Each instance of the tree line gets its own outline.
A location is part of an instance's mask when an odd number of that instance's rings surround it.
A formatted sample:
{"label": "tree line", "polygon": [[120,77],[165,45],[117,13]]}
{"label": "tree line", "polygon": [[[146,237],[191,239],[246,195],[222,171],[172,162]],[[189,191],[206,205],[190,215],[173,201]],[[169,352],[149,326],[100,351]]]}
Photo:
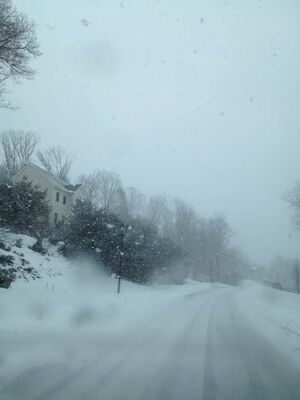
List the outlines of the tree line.
{"label": "tree line", "polygon": [[[73,215],[64,226],[56,227],[53,234],[65,242],[65,254],[73,255],[79,251],[87,252],[100,260],[108,271],[120,274],[126,278],[141,282],[145,282],[155,277],[180,283],[189,276],[194,279],[235,284],[252,271],[247,259],[238,248],[231,246],[233,232],[223,215],[215,215],[209,218],[200,217],[193,208],[181,199],[169,199],[163,195],[147,197],[134,187],[124,187],[120,178],[115,172],[98,169],[91,173],[79,176],[85,201],[75,206]],[[2,223],[23,230],[38,230],[39,220],[44,230],[47,214],[51,211],[46,207],[45,198],[38,189],[25,182],[12,186],[10,182],[12,176],[25,164],[33,161],[37,162],[49,172],[67,181],[74,157],[59,146],[53,146],[43,152],[38,150],[38,137],[31,132],[9,131],[2,134],[0,142],[2,149],[2,167],[0,195],[3,205],[0,217]]]}

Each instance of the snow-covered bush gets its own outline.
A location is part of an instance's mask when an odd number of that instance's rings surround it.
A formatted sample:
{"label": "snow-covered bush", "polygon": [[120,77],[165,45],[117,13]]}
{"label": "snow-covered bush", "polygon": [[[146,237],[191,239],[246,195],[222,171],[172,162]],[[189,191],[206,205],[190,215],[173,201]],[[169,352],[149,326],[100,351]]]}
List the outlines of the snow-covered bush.
{"label": "snow-covered bush", "polygon": [[9,265],[13,265],[13,262],[14,258],[10,255],[6,255],[0,254],[0,265],[4,266]]}
{"label": "snow-covered bush", "polygon": [[44,255],[47,253],[47,249],[43,246],[43,242],[41,238],[38,238],[36,242],[30,247],[29,248],[34,251]]}
{"label": "snow-covered bush", "polygon": [[13,281],[14,281],[15,277],[12,271],[4,269],[0,269],[0,288],[3,288],[8,289]]}
{"label": "snow-covered bush", "polygon": [[63,254],[69,256],[79,254],[84,252],[100,262],[106,267],[108,274],[115,273],[126,279],[137,282],[143,283],[151,281],[153,276],[159,274],[168,275],[171,281],[180,283],[183,281],[183,277],[178,269],[173,271],[174,265],[178,265],[177,261],[181,259],[183,255],[181,249],[169,240],[159,237],[156,227],[148,220],[139,217],[128,220],[126,224],[119,219],[116,215],[104,209],[100,209],[96,207],[89,202],[81,202],[75,206],[73,216],[65,228],[65,232]]}
{"label": "snow-covered bush", "polygon": [[31,183],[24,180],[24,181],[17,183],[12,186],[8,185],[0,185],[0,224],[3,226],[9,227],[19,232],[29,232],[33,233],[44,230],[48,227],[49,215],[50,209],[46,197],[46,192],[40,191],[37,187],[33,187]]}

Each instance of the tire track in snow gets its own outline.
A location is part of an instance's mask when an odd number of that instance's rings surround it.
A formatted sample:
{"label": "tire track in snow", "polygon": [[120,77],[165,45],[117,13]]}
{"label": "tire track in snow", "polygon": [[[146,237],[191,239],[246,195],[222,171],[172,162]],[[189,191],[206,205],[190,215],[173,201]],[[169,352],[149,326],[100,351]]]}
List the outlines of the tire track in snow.
{"label": "tire track in snow", "polygon": [[[110,354],[112,348],[108,348],[98,354],[93,360],[88,363],[77,369],[59,382],[54,386],[42,392],[35,400],[50,400],[61,393],[66,387],[70,385],[83,375],[88,374],[91,370],[99,365],[101,359]],[[124,365],[127,360],[125,359],[115,363],[117,364],[107,370],[99,379],[97,383],[101,384],[107,380],[114,373]],[[129,339],[128,341],[132,340],[132,336],[135,334],[138,334],[148,327],[151,324],[148,322],[147,324],[143,325],[143,327],[135,331],[131,332],[123,340]],[[89,399],[94,397],[88,391],[83,394],[83,399]],[[152,331],[149,337],[153,335]],[[159,328],[156,329],[159,330]]]}
{"label": "tire track in snow", "polygon": [[[97,355],[98,356],[88,363],[77,369],[55,385],[43,391],[40,395],[35,398],[35,400],[51,400],[60,394],[69,386],[83,376],[101,364],[101,358],[110,354],[112,348],[108,348]],[[127,348],[129,342],[134,342],[136,346],[140,346],[142,348],[145,343],[161,330],[161,324],[157,325],[153,319],[144,324],[138,330],[132,331],[122,339],[124,343],[119,353],[121,354],[123,349]],[[121,357],[115,361],[114,365],[100,375],[95,386],[89,390],[84,392],[81,397],[85,399],[92,399],[98,396],[102,385],[116,373],[126,366],[128,361],[126,357]],[[162,312],[159,313],[156,319],[164,325],[174,318],[178,312],[178,307],[185,307],[184,302],[179,304],[176,308],[177,301],[174,306],[172,303],[171,313],[169,307]],[[155,329],[151,329],[147,335],[140,338],[137,343],[136,339],[131,339],[136,335],[145,332],[149,326],[155,326]],[[165,311],[166,319],[161,317]]]}
{"label": "tire track in snow", "polygon": [[260,332],[257,326],[253,329],[237,311],[237,305],[233,306],[232,301],[228,299],[228,304],[234,333],[240,355],[243,361],[248,374],[249,386],[249,399],[254,398],[258,400],[298,400],[300,395],[299,372],[286,356],[278,351]]}
{"label": "tire track in snow", "polygon": [[[195,326],[199,323],[199,319],[203,317],[202,310],[206,308],[211,301],[211,299],[209,298],[204,301],[193,315],[183,331],[172,345],[164,361],[155,375],[144,391],[139,400],[164,400],[177,398],[175,393],[173,392],[179,377],[183,378],[180,374],[181,370],[181,362],[187,352],[192,336],[195,335]],[[200,293],[195,293],[190,297],[195,297],[195,295]]]}
{"label": "tire track in snow", "polygon": [[215,302],[212,306],[209,318],[208,323],[206,338],[205,362],[204,367],[203,393],[202,400],[216,400],[216,391],[215,370],[214,365],[213,342],[213,324],[214,314]]}
{"label": "tire track in snow", "polygon": [[[159,372],[143,392],[141,399],[154,400],[164,400],[170,398],[171,390],[175,383],[179,368],[176,368],[171,372],[169,367],[174,365],[173,361],[178,358],[178,349],[181,349],[182,355],[188,343],[187,337],[193,332],[191,328],[193,327],[196,322],[201,309],[205,307],[211,300],[205,297],[203,301],[191,321],[171,347],[171,348]],[[111,378],[116,379],[116,374],[128,367],[128,358],[124,357],[119,360],[118,363],[103,376],[99,380],[96,386],[89,391],[83,394],[82,398],[86,400],[98,399],[101,394],[101,385],[106,383]],[[169,314],[167,318],[162,321],[162,326],[157,327],[142,338],[139,344],[142,350],[145,344],[149,344],[151,340],[159,338],[162,328],[166,328],[170,322],[177,318],[181,311],[178,306]],[[143,356],[142,352],[137,351],[131,355],[131,361]],[[186,303],[182,302],[180,306],[183,312],[186,310]],[[153,387],[157,387],[157,390],[153,391]],[[190,299],[188,301],[194,302],[194,300]],[[116,381],[113,386],[116,386]],[[109,395],[109,398],[114,398]],[[162,376],[164,376],[162,383]],[[166,373],[168,374],[166,379]]]}

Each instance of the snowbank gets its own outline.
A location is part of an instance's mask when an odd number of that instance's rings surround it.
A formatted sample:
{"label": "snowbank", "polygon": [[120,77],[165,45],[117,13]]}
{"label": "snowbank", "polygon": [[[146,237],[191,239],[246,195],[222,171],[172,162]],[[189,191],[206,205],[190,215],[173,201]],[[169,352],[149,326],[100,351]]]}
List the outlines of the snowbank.
{"label": "snowbank", "polygon": [[248,307],[254,312],[278,327],[296,335],[300,336],[300,295],[279,290],[251,282],[245,282],[244,286],[246,289],[243,293],[244,299]]}
{"label": "snowbank", "polygon": [[296,294],[283,291],[264,286],[263,285],[248,281],[244,285],[237,294],[237,298],[240,310],[254,329],[267,339],[280,352],[292,360],[296,365],[300,365],[300,296]]}

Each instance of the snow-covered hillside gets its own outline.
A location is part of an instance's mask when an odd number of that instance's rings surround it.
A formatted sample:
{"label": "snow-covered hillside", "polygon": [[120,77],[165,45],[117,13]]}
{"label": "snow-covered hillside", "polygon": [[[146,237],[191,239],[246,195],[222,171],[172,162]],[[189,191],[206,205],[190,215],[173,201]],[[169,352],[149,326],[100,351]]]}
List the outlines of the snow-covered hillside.
{"label": "snow-covered hillside", "polygon": [[35,280],[42,279],[44,284],[48,278],[53,278],[61,276],[66,276],[70,270],[68,261],[58,253],[59,246],[53,246],[46,240],[43,241],[43,245],[45,250],[45,255],[31,249],[37,241],[37,239],[28,235],[12,233],[6,230],[0,229],[0,270],[5,271],[9,271],[14,277],[15,282],[19,283],[24,282],[28,282]]}

